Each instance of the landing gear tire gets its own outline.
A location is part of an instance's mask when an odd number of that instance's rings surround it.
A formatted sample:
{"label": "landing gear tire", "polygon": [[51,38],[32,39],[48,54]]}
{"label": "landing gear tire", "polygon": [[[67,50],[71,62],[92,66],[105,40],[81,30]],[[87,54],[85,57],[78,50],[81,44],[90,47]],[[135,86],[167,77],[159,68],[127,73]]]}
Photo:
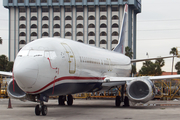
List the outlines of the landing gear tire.
{"label": "landing gear tire", "polygon": [[130,105],[129,104],[129,100],[127,96],[125,96],[124,101],[124,107],[129,107]]}
{"label": "landing gear tire", "polygon": [[73,96],[72,95],[68,95],[67,99],[67,103],[70,107],[73,103]]}
{"label": "landing gear tire", "polygon": [[41,111],[40,112],[40,108],[39,105],[36,105],[35,109],[35,113],[38,117],[39,116]]}
{"label": "landing gear tire", "polygon": [[117,108],[118,107],[119,107],[121,103],[121,99],[120,96],[116,96],[115,104]]}
{"label": "landing gear tire", "polygon": [[61,105],[65,105],[66,96],[59,96],[58,100],[58,104]]}
{"label": "landing gear tire", "polygon": [[47,111],[47,107],[48,106],[44,105],[42,107],[42,115],[45,116],[47,115],[48,109]]}

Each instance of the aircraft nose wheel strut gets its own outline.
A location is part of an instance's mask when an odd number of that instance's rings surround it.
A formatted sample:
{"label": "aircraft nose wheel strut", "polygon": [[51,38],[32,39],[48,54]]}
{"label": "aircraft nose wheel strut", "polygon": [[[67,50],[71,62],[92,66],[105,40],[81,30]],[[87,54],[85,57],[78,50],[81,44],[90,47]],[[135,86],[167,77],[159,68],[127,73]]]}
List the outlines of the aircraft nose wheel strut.
{"label": "aircraft nose wheel strut", "polygon": [[44,104],[41,100],[40,105],[36,105],[35,109],[35,113],[38,117],[40,114],[41,112],[43,116],[46,116],[48,111],[46,104],[45,106]]}

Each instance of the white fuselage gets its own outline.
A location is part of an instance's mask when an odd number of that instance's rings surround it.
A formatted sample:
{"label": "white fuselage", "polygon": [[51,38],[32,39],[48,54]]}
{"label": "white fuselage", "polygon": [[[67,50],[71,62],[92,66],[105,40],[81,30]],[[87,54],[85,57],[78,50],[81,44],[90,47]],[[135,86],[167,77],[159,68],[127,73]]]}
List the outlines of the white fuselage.
{"label": "white fuselage", "polygon": [[129,58],[122,54],[116,52],[98,48],[88,45],[71,40],[60,38],[43,38],[32,42],[23,47],[23,48],[18,54],[15,61],[14,66],[14,77],[18,84],[21,89],[27,93],[32,94],[37,94],[42,93],[48,95],[63,95],[84,92],[90,92],[100,90],[103,88],[101,86],[104,81],[104,77],[124,77],[129,76],[131,68],[131,62]]}

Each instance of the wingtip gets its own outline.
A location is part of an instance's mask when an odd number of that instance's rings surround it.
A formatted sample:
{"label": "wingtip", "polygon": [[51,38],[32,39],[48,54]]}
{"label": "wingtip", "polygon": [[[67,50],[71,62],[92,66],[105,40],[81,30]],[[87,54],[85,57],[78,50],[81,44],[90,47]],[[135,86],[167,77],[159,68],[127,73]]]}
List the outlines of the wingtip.
{"label": "wingtip", "polygon": [[128,6],[129,5],[125,4],[125,11],[127,14],[128,10]]}

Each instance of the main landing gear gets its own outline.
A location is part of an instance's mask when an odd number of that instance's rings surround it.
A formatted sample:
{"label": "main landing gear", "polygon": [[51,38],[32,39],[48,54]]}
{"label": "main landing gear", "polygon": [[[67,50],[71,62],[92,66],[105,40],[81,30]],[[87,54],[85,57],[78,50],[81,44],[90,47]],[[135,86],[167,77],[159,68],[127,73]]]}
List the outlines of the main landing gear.
{"label": "main landing gear", "polygon": [[115,103],[116,107],[119,107],[122,101],[123,102],[124,102],[123,108],[124,107],[129,107],[130,105],[129,104],[129,100],[127,96],[124,97],[124,85],[122,85],[121,92],[121,98],[120,96],[116,96]]}
{"label": "main landing gear", "polygon": [[59,105],[65,105],[65,101],[67,101],[67,105],[71,106],[73,103],[73,96],[71,95],[67,95],[67,99],[66,96],[59,96],[58,101]]}

